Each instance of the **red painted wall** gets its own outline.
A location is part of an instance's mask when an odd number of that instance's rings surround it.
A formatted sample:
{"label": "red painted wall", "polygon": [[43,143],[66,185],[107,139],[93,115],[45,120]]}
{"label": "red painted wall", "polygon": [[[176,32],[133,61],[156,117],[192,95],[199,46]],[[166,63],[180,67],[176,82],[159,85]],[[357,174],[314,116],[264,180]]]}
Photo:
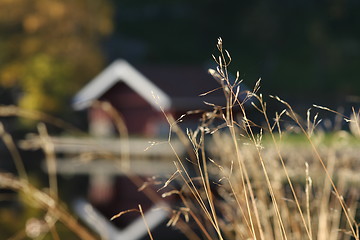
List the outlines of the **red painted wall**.
{"label": "red painted wall", "polygon": [[155,109],[145,100],[138,94],[125,84],[120,82],[115,85],[100,98],[101,101],[107,101],[111,103],[118,111],[123,117],[128,128],[129,134],[133,135],[148,136],[153,136],[157,135],[159,126],[164,124],[165,118],[164,120],[163,114]]}

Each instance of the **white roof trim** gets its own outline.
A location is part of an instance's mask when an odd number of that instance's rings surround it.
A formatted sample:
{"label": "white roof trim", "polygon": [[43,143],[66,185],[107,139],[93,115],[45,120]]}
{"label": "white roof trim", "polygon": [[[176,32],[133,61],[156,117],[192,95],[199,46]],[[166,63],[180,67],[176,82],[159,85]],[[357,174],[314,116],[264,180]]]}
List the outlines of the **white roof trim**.
{"label": "white roof trim", "polygon": [[81,110],[90,106],[94,100],[98,99],[103,94],[118,82],[121,81],[125,83],[147,101],[151,105],[156,109],[159,109],[159,106],[166,110],[170,108],[171,105],[171,101],[170,97],[126,61],[124,60],[116,60],[78,92],[73,99],[73,108],[76,110]]}
{"label": "white roof trim", "polygon": [[147,235],[147,227],[152,231],[163,222],[168,218],[168,211],[165,210],[170,207],[164,202],[160,202],[152,206],[149,210],[145,212],[144,217],[146,222],[148,226],[144,225],[144,220],[140,216],[123,229],[119,229],[110,223],[110,220],[105,218],[102,214],[95,209],[90,203],[83,199],[77,199],[73,205],[75,211],[80,218],[92,229],[100,235],[102,239],[117,240],[125,239],[128,240],[137,240],[143,238]]}

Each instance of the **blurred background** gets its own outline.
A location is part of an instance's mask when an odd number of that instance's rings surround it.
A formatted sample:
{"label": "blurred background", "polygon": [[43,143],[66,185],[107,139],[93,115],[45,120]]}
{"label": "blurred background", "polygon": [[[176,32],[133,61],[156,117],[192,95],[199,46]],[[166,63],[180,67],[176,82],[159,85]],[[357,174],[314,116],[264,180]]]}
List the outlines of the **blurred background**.
{"label": "blurred background", "polygon": [[359,103],[360,83],[358,72],[360,61],[360,31],[359,2],[338,0],[328,1],[230,1],[200,1],[174,0],[170,1],[86,0],[0,0],[0,92],[1,104],[17,103],[22,107],[44,111],[70,119],[73,111],[69,109],[69,102],[73,94],[116,58],[123,58],[134,64],[160,63],[175,64],[212,64],[211,54],[218,53],[215,46],[218,36],[223,38],[225,48],[232,54],[233,62],[230,68],[235,74],[238,69],[247,86],[251,87],[258,78],[262,78],[262,92],[280,96],[295,104],[308,105],[314,103],[331,106]]}
{"label": "blurred background", "polygon": [[[314,103],[336,109],[340,107],[359,106],[360,100],[360,2],[353,0],[314,1],[308,0],[256,0],[250,1],[228,0],[95,0],[0,0],[0,105],[14,104],[26,109],[49,113],[78,126],[86,127],[86,116],[73,110],[70,104],[74,94],[115,59],[122,58],[136,65],[156,64],[210,66],[214,63],[211,54],[218,55],[216,44],[219,36],[223,39],[225,48],[230,52],[233,60],[229,70],[235,75],[237,70],[249,89],[262,77],[261,93],[281,96],[296,108],[307,109]],[[11,200],[2,202],[1,214],[1,236],[11,236],[22,227],[29,216],[40,215],[32,210],[13,205]],[[36,186],[46,186],[47,177],[40,168],[43,155],[38,152],[21,152],[27,169],[33,173]],[[13,124],[13,118],[0,119],[16,140],[30,129],[26,122]],[[0,170],[15,172],[15,167],[4,144],[0,143]],[[62,189],[65,200],[80,188],[68,184]],[[21,218],[6,211],[9,205],[23,214]],[[77,182],[85,187],[88,183],[88,179],[82,178]],[[1,191],[2,197],[9,192]],[[204,85],[204,91],[210,90]]]}

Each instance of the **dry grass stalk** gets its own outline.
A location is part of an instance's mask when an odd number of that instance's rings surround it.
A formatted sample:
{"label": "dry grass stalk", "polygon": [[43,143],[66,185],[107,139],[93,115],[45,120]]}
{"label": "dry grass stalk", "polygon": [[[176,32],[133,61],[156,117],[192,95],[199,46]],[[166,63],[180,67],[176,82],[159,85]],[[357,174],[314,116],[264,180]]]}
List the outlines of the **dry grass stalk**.
{"label": "dry grass stalk", "polygon": [[[217,49],[221,52],[219,57],[212,56],[218,65],[217,70],[208,70],[220,84],[227,101],[226,106],[217,106],[211,103],[205,103],[215,108],[213,112],[203,114],[200,126],[184,135],[178,126],[181,121],[176,121],[164,113],[170,125],[170,131],[168,141],[177,159],[176,167],[183,184],[182,191],[169,190],[178,193],[182,202],[206,239],[328,239],[347,239],[348,234],[359,240],[358,226],[354,218],[357,207],[354,203],[359,201],[358,192],[343,178],[335,171],[334,159],[341,146],[325,146],[333,151],[321,150],[315,139],[321,137],[317,132],[317,128],[321,122],[317,113],[312,117],[308,109],[305,125],[289,104],[278,97],[273,97],[287,107],[276,115],[273,123],[268,116],[266,103],[263,96],[257,93],[260,87],[260,79],[256,84],[253,90],[248,92],[243,102],[239,100],[240,85],[239,73],[234,81],[230,80],[227,68],[231,61],[230,55],[222,46],[222,40],[218,39]],[[300,150],[292,147],[293,153],[284,140],[288,134],[289,130],[283,129],[282,120],[288,116],[294,123],[290,131],[299,130],[311,147],[305,149],[304,156],[295,152]],[[185,160],[177,154],[171,143],[172,133],[178,134],[191,153],[191,163],[196,167],[197,177],[191,177]],[[246,101],[255,101],[251,104],[262,114],[265,125],[261,126],[249,119],[245,105]],[[242,119],[237,121],[235,115],[235,107],[242,115]],[[222,120],[225,124],[213,125],[215,119]],[[302,162],[302,166],[292,166],[298,162]],[[213,153],[212,158],[207,155],[207,151]],[[316,161],[311,159],[311,152],[314,154]],[[332,155],[324,157],[324,151]],[[264,134],[269,139],[265,141],[263,139]],[[212,94],[212,90],[202,95]],[[347,200],[342,196],[347,192]],[[356,118],[353,117],[352,122],[357,122]],[[335,185],[334,176],[338,179]],[[181,215],[177,212],[177,219]]]}
{"label": "dry grass stalk", "polygon": [[0,116],[3,117],[18,117],[26,119],[33,120],[37,122],[44,122],[65,130],[76,133],[82,133],[82,131],[76,127],[59,118],[40,112],[34,110],[30,110],[18,107],[14,105],[11,105],[7,106],[0,106]]}
{"label": "dry grass stalk", "polygon": [[[359,239],[359,225],[354,218],[358,210],[360,179],[355,177],[359,169],[358,161],[359,151],[340,142],[325,144],[319,141],[324,136],[317,131],[320,121],[318,113],[313,116],[309,108],[304,122],[287,102],[277,97],[272,97],[284,105],[285,109],[275,115],[274,121],[268,115],[267,104],[260,92],[260,79],[256,83],[252,91],[246,91],[244,100],[240,101],[239,96],[244,93],[240,85],[239,72],[234,80],[230,79],[228,67],[232,60],[230,54],[223,47],[222,39],[219,37],[217,45],[219,56],[212,56],[218,65],[216,70],[210,69],[209,73],[218,81],[221,87],[203,94],[207,95],[222,90],[226,99],[226,106],[218,106],[212,103],[205,103],[214,109],[209,112],[203,112],[198,129],[183,132],[179,126],[186,116],[182,116],[176,120],[162,110],[169,124],[169,133],[167,141],[176,158],[174,164],[176,170],[158,191],[169,190],[162,194],[163,198],[174,195],[179,197],[181,204],[173,209],[168,225],[179,227],[189,239],[220,239],[293,240],[313,239],[326,240]],[[38,130],[47,161],[49,175],[50,194],[35,188],[29,183],[25,169],[10,135],[0,126],[0,135],[12,154],[20,178],[0,173],[0,187],[8,188],[24,194],[30,198],[29,202],[46,211],[48,217],[42,221],[46,227],[44,231],[49,232],[55,240],[60,238],[55,227],[56,221],[61,221],[82,239],[96,239],[70,215],[58,198],[58,189],[56,177],[56,158],[45,125],[39,124]],[[14,106],[0,107],[0,116],[20,116],[52,123],[60,127],[73,128],[60,120],[55,120],[50,116],[22,110]],[[122,139],[128,139],[128,133],[122,117],[109,103],[95,102],[95,106],[100,107],[112,117]],[[160,183],[154,179],[144,184],[142,180],[129,172],[129,178],[155,203],[163,200],[148,186]],[[328,108],[314,105],[317,108],[335,113],[349,123],[352,135],[360,136],[359,112],[354,109],[350,118]],[[188,158],[179,155],[171,142],[175,134],[188,149]],[[149,238],[153,238],[143,213],[142,207],[138,204],[138,209],[125,210],[113,216],[111,220],[133,211],[140,213],[147,227]],[[294,132],[302,133],[306,140],[295,146],[286,142]],[[262,122],[257,119],[251,120],[246,108],[248,101],[262,116]],[[124,154],[119,158],[110,155],[108,157],[117,161],[119,168],[125,168],[130,156]],[[13,237],[20,238],[27,233],[25,229]],[[171,184],[181,182],[181,189],[174,189]],[[121,149],[128,149],[128,142],[124,141]],[[191,174],[189,164],[194,168],[195,176]],[[294,123],[290,126],[285,124],[289,119]],[[157,143],[152,143],[150,147],[156,147]],[[342,141],[346,141],[346,137],[342,136]]]}
{"label": "dry grass stalk", "polygon": [[0,135],[3,141],[10,153],[14,162],[18,173],[20,178],[24,179],[24,180],[28,181],[28,178],[23,162],[19,152],[10,134],[6,132],[6,131],[3,124],[0,121]]}
{"label": "dry grass stalk", "polygon": [[144,222],[144,223],[146,226],[147,231],[149,236],[151,240],[153,240],[153,235],[152,237],[151,231],[145,218],[141,205],[140,204],[138,205],[139,211],[140,213]]}
{"label": "dry grass stalk", "polygon": [[49,185],[51,192],[52,196],[56,199],[58,198],[58,186],[57,179],[56,162],[56,158],[54,150],[54,146],[49,136],[45,125],[41,123],[38,125],[38,129],[41,142],[41,145],[46,158],[47,171],[49,175]]}
{"label": "dry grass stalk", "polygon": [[15,191],[21,193],[27,197],[29,203],[34,205],[34,207],[40,208],[47,212],[51,217],[58,219],[73,232],[81,239],[88,240],[95,240],[96,238],[86,229],[65,209],[64,205],[50,195],[45,192],[38,189],[33,186],[28,182],[13,176],[9,174],[0,173],[0,187],[10,189]]}

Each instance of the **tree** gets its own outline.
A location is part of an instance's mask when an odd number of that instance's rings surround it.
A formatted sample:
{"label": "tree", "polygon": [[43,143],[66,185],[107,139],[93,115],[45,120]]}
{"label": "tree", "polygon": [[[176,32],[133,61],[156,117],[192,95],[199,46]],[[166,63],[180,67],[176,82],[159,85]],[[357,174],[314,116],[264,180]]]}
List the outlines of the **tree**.
{"label": "tree", "polygon": [[113,10],[109,1],[65,0],[0,0],[0,30],[1,34],[0,45],[0,82],[3,88],[18,88],[22,91],[17,101],[21,107],[55,113],[64,110],[73,93],[102,69],[104,61],[104,57],[101,51],[100,40],[112,32],[113,26],[112,22]]}

